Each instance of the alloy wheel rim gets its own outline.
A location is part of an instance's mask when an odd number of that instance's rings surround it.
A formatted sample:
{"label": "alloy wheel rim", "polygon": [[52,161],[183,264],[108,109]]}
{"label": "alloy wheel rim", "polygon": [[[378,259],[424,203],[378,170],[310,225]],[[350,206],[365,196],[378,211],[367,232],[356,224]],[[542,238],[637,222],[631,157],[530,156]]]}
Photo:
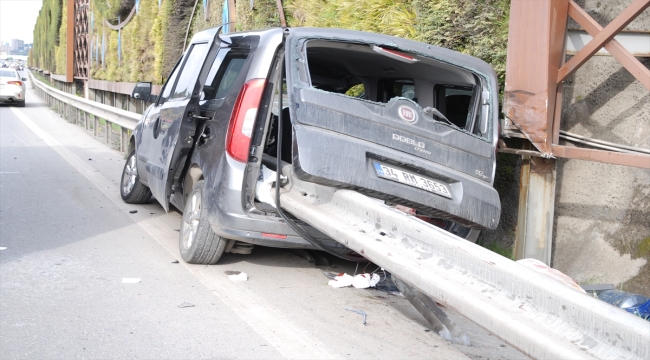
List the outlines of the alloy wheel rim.
{"label": "alloy wheel rim", "polygon": [[129,195],[134,188],[138,173],[137,172],[136,159],[134,154],[129,159],[125,167],[124,174],[122,181],[122,190],[125,195]]}
{"label": "alloy wheel rim", "polygon": [[201,208],[201,199],[199,193],[194,193],[191,197],[189,201],[188,207],[183,215],[182,243],[185,250],[189,250],[195,240],[198,228]]}

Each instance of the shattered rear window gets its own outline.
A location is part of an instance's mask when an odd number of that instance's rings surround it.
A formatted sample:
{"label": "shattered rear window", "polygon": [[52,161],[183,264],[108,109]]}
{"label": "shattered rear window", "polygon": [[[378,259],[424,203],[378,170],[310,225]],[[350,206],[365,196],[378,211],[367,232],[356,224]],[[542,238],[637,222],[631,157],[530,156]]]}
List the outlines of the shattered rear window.
{"label": "shattered rear window", "polygon": [[373,45],[316,39],[306,41],[307,68],[308,82],[311,87],[325,91],[379,103],[387,103],[394,98],[406,98],[416,103],[422,108],[432,107],[441,112],[445,119],[441,119],[434,114],[434,119],[445,123],[462,131],[481,136],[478,125],[481,111],[488,111],[487,107],[479,106],[480,89],[484,86],[477,75],[465,69],[423,56],[404,52],[400,50]]}

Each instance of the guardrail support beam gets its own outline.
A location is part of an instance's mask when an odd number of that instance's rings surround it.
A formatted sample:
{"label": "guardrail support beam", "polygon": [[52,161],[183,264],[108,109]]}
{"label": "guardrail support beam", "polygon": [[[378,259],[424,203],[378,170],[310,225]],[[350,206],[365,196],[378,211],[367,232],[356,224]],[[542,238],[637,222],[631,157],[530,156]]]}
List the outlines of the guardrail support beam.
{"label": "guardrail support beam", "polygon": [[552,258],[552,244],[554,209],[556,182],[556,160],[537,157],[523,156],[520,177],[520,188],[518,216],[515,239],[515,260],[527,258],[533,258],[541,261],[550,266]]}

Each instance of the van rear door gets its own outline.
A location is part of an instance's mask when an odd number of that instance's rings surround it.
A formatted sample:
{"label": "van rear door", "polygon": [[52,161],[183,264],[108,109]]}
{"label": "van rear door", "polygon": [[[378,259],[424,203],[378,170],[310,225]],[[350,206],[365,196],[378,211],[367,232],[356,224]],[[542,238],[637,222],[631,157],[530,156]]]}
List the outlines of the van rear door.
{"label": "van rear door", "polygon": [[450,219],[471,227],[494,228],[498,222],[500,207],[499,197],[492,187],[495,164],[497,91],[495,74],[485,62],[455,52],[411,41],[380,35],[342,30],[292,28],[286,42],[287,83],[290,100],[290,115],[294,130],[293,163],[296,175],[303,180],[356,189],[377,197],[425,210],[430,214]]}

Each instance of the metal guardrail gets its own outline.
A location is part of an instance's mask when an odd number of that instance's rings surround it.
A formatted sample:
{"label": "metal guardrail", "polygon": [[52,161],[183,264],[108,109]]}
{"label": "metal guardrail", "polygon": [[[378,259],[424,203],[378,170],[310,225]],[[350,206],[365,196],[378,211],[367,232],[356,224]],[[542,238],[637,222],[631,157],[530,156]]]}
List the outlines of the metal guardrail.
{"label": "metal guardrail", "polygon": [[39,95],[48,105],[56,107],[58,112],[77,123],[83,123],[87,131],[91,129],[91,119],[92,121],[92,126],[95,136],[100,136],[98,131],[100,118],[106,122],[106,130],[104,134],[107,143],[111,144],[112,134],[112,124],[118,125],[121,129],[120,134],[119,148],[123,153],[127,150],[129,132],[133,130],[141,116],[140,114],[124,110],[66,93],[48,86],[37,79],[29,72],[31,81]]}
{"label": "metal guardrail", "polygon": [[[282,190],[281,204],[284,209],[389,271],[401,279],[483,327],[513,346],[535,359],[650,359],[650,323],[541,275],[499,255],[389,207],[380,202],[350,190],[339,190],[297,180],[285,169],[285,174],[290,180],[290,186]],[[49,105],[64,106],[64,112],[82,112],[118,125],[125,129],[133,129],[141,115],[74,96],[49,87],[32,77],[33,82]]]}
{"label": "metal guardrail", "polygon": [[297,180],[286,167],[283,172],[290,180],[290,190],[282,190],[280,203],[284,209],[387,270],[395,276],[456,311],[535,359],[650,359],[650,323],[626,312],[528,269],[515,262],[387,206],[380,202],[350,190],[340,190]]}

